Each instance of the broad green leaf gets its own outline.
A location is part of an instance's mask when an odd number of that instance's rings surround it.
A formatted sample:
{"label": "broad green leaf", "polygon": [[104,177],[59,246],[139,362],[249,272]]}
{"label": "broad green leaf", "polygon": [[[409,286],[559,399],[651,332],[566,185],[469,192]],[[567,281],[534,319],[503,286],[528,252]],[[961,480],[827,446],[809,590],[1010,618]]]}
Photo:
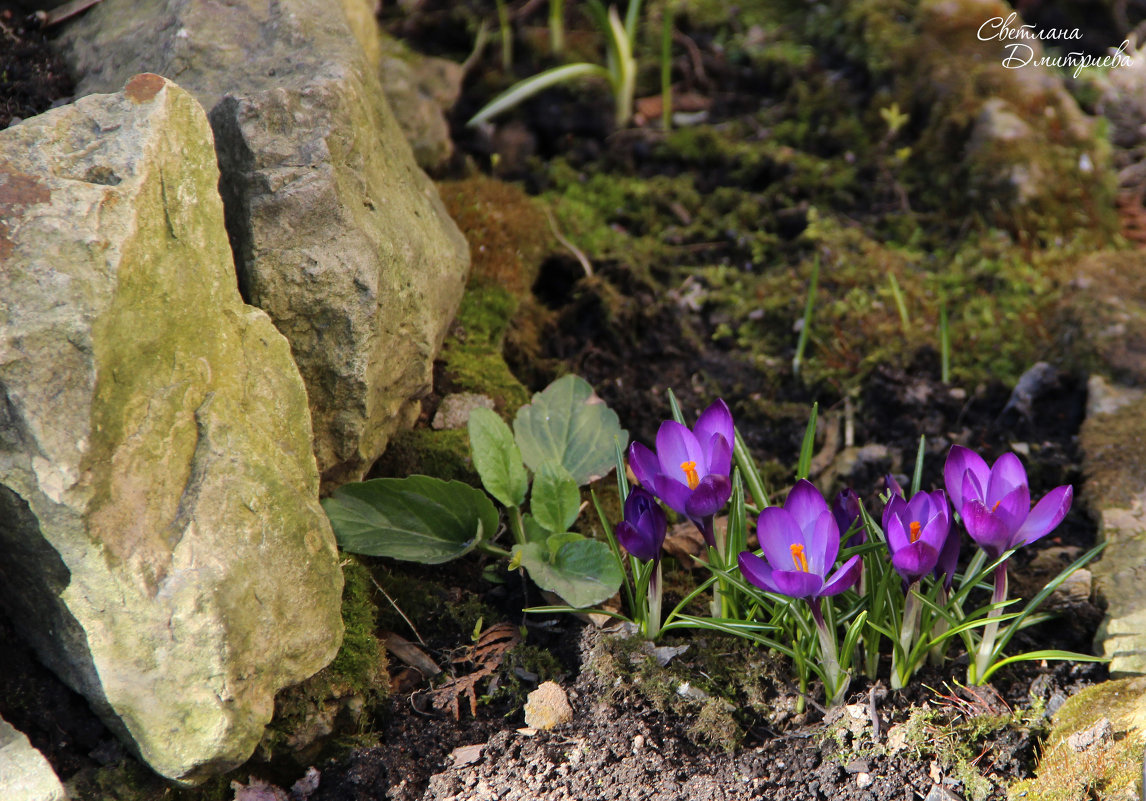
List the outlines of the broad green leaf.
{"label": "broad green leaf", "polygon": [[459,557],[472,549],[482,537],[493,537],[498,524],[497,511],[485,493],[464,483],[416,475],[401,479],[385,478],[345,485],[321,503],[331,523],[340,547],[350,552],[437,565]]}
{"label": "broad green leaf", "polygon": [[531,493],[531,512],[538,522],[554,533],[566,532],[578,516],[580,505],[580,492],[577,483],[563,466],[558,462],[550,460],[542,464],[535,476]]}
{"label": "broad green leaf", "polygon": [[528,480],[519,449],[508,426],[493,410],[482,408],[472,410],[468,423],[469,437],[474,464],[485,487],[491,495],[505,506],[520,506],[524,501],[528,486]]}
{"label": "broad green leaf", "polygon": [[515,437],[526,465],[536,473],[546,461],[553,460],[561,463],[579,485],[584,485],[607,474],[614,464],[615,438],[623,449],[628,443],[628,432],[621,428],[616,414],[603,403],[587,382],[577,376],[569,375],[554,382],[541,392],[534,395],[531,403],[519,409],[513,425]]}
{"label": "broad green leaf", "polygon": [[527,542],[534,543],[545,544],[554,533],[546,528],[530,514],[525,514],[523,517],[523,528]]}
{"label": "broad green leaf", "polygon": [[550,535],[546,540],[546,544],[548,551],[548,558],[551,563],[555,561],[560,550],[563,546],[569,543],[581,541],[586,539],[584,536],[575,532],[564,532]]}
{"label": "broad green leaf", "polygon": [[547,558],[547,547],[536,542],[513,546],[514,556],[529,572],[531,578],[541,588],[555,593],[573,607],[584,608],[601,603],[614,595],[620,586],[622,575],[606,544],[597,540],[582,539],[561,546],[552,562]]}

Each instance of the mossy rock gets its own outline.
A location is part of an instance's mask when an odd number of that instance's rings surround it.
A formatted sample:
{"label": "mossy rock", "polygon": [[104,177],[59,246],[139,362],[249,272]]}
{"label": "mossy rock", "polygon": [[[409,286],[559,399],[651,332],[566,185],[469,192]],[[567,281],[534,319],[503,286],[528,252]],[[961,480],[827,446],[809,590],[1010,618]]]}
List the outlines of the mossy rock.
{"label": "mossy rock", "polygon": [[[1146,739],[1146,676],[1105,682],[1085,689],[1068,700],[1054,716],[1053,727],[1044,745],[1035,778],[1018,782],[1009,789],[1008,798],[1029,801],[1073,801],[1080,798],[1090,798],[1102,801],[1134,801],[1140,797],[1143,759],[1143,744]],[[1085,732],[1105,719],[1111,722],[1110,736],[1080,751],[1072,746],[1069,739],[1073,734]]]}
{"label": "mossy rock", "polygon": [[1139,250],[1105,250],[1088,255],[1079,262],[1071,282],[1072,291],[1064,303],[1064,321],[1076,334],[1077,347],[1091,367],[1125,383],[1139,385],[1146,384],[1146,252]]}

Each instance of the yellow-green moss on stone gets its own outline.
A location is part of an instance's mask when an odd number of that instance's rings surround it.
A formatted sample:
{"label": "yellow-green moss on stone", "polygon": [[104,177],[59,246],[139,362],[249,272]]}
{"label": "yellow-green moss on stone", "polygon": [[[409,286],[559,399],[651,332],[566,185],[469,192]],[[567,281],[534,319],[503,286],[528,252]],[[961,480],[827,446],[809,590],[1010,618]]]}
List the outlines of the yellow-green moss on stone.
{"label": "yellow-green moss on stone", "polygon": [[[1146,676],[1105,682],[1085,689],[1069,699],[1055,715],[1052,730],[1043,748],[1035,778],[1019,782],[1010,788],[1008,798],[1017,801],[1075,801],[1082,798],[1092,798],[1101,801],[1119,801],[1140,796],[1144,742],[1146,738]],[[1104,718],[1111,721],[1114,738],[1109,742],[1096,744],[1083,751],[1075,751],[1068,743],[1069,735],[1086,730]]]}

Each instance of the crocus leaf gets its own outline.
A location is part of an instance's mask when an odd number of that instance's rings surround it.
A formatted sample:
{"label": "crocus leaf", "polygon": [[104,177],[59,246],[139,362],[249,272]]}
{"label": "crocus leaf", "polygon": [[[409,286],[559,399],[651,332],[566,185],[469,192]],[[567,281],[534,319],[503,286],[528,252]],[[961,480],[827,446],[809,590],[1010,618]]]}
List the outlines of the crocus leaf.
{"label": "crocus leaf", "polygon": [[568,375],[554,382],[541,392],[534,395],[531,403],[519,409],[513,427],[516,440],[526,465],[536,473],[547,460],[558,461],[579,485],[584,485],[607,474],[613,465],[616,440],[624,448],[628,441],[628,432],[621,428],[617,416],[595,393],[587,382],[576,376]]}
{"label": "crocus leaf", "polygon": [[472,549],[483,537],[492,538],[498,525],[497,511],[485,493],[461,482],[416,475],[405,478],[384,478],[344,485],[322,503],[341,548],[350,552],[429,564],[439,564],[460,557]]}
{"label": "crocus leaf", "polygon": [[513,546],[514,558],[529,571],[530,577],[540,588],[556,593],[572,607],[583,608],[601,603],[616,594],[622,580],[622,574],[607,545],[599,540],[582,539],[562,544],[551,562],[548,558],[548,548],[536,542]]}
{"label": "crocus leaf", "polygon": [[472,411],[468,423],[468,430],[474,464],[485,487],[504,506],[520,506],[524,501],[528,485],[528,478],[522,460],[521,454],[508,425],[493,411],[485,408],[478,408]]}
{"label": "crocus leaf", "polygon": [[558,462],[551,460],[542,464],[535,476],[531,494],[531,512],[539,523],[554,533],[565,532],[577,518],[580,507],[580,495],[578,484],[564,467]]}

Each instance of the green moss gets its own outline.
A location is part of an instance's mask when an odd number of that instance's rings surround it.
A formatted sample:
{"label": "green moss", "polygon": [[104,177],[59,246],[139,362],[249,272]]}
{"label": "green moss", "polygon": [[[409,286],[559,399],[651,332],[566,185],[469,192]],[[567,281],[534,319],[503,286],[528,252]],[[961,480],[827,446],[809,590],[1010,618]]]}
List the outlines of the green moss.
{"label": "green moss", "polygon": [[386,451],[372,469],[371,476],[384,477],[403,477],[416,474],[433,476],[445,480],[459,480],[478,487],[480,479],[473,466],[467,429],[439,430],[420,428],[401,432],[391,439]]}
{"label": "green moss", "polygon": [[[1143,730],[1146,726],[1146,713],[1141,702],[1144,679],[1138,677],[1107,682],[1084,689],[1072,698],[1056,713],[1053,728],[1043,748],[1035,778],[1018,782],[1009,789],[1008,798],[1030,801],[1072,801],[1079,798],[1116,799],[1139,797],[1142,791]],[[1077,753],[1065,742],[1070,734],[1088,729],[1105,716],[1111,721],[1114,731],[1113,741]]]}
{"label": "green moss", "polygon": [[529,402],[530,394],[510,371],[502,354],[502,345],[506,329],[519,303],[512,293],[498,286],[470,286],[463,299],[451,333],[444,345],[440,357],[446,373],[446,379],[452,389],[488,395],[494,399],[496,408],[504,414],[515,412],[517,408]]}
{"label": "green moss", "polygon": [[347,686],[353,692],[372,695],[378,701],[384,700],[388,694],[388,680],[386,655],[377,638],[377,624],[378,610],[374,600],[375,590],[370,572],[353,557],[347,555],[343,563],[344,583],[342,609],[345,632],[342,645],[335,658],[326,669],[330,681]]}
{"label": "green moss", "polygon": [[[505,655],[499,668],[496,689],[482,700],[508,707],[515,712],[523,707],[529,693],[535,689],[540,683],[551,680],[555,681],[567,671],[551,651],[521,642]],[[529,674],[528,679],[522,677],[522,673]]]}

